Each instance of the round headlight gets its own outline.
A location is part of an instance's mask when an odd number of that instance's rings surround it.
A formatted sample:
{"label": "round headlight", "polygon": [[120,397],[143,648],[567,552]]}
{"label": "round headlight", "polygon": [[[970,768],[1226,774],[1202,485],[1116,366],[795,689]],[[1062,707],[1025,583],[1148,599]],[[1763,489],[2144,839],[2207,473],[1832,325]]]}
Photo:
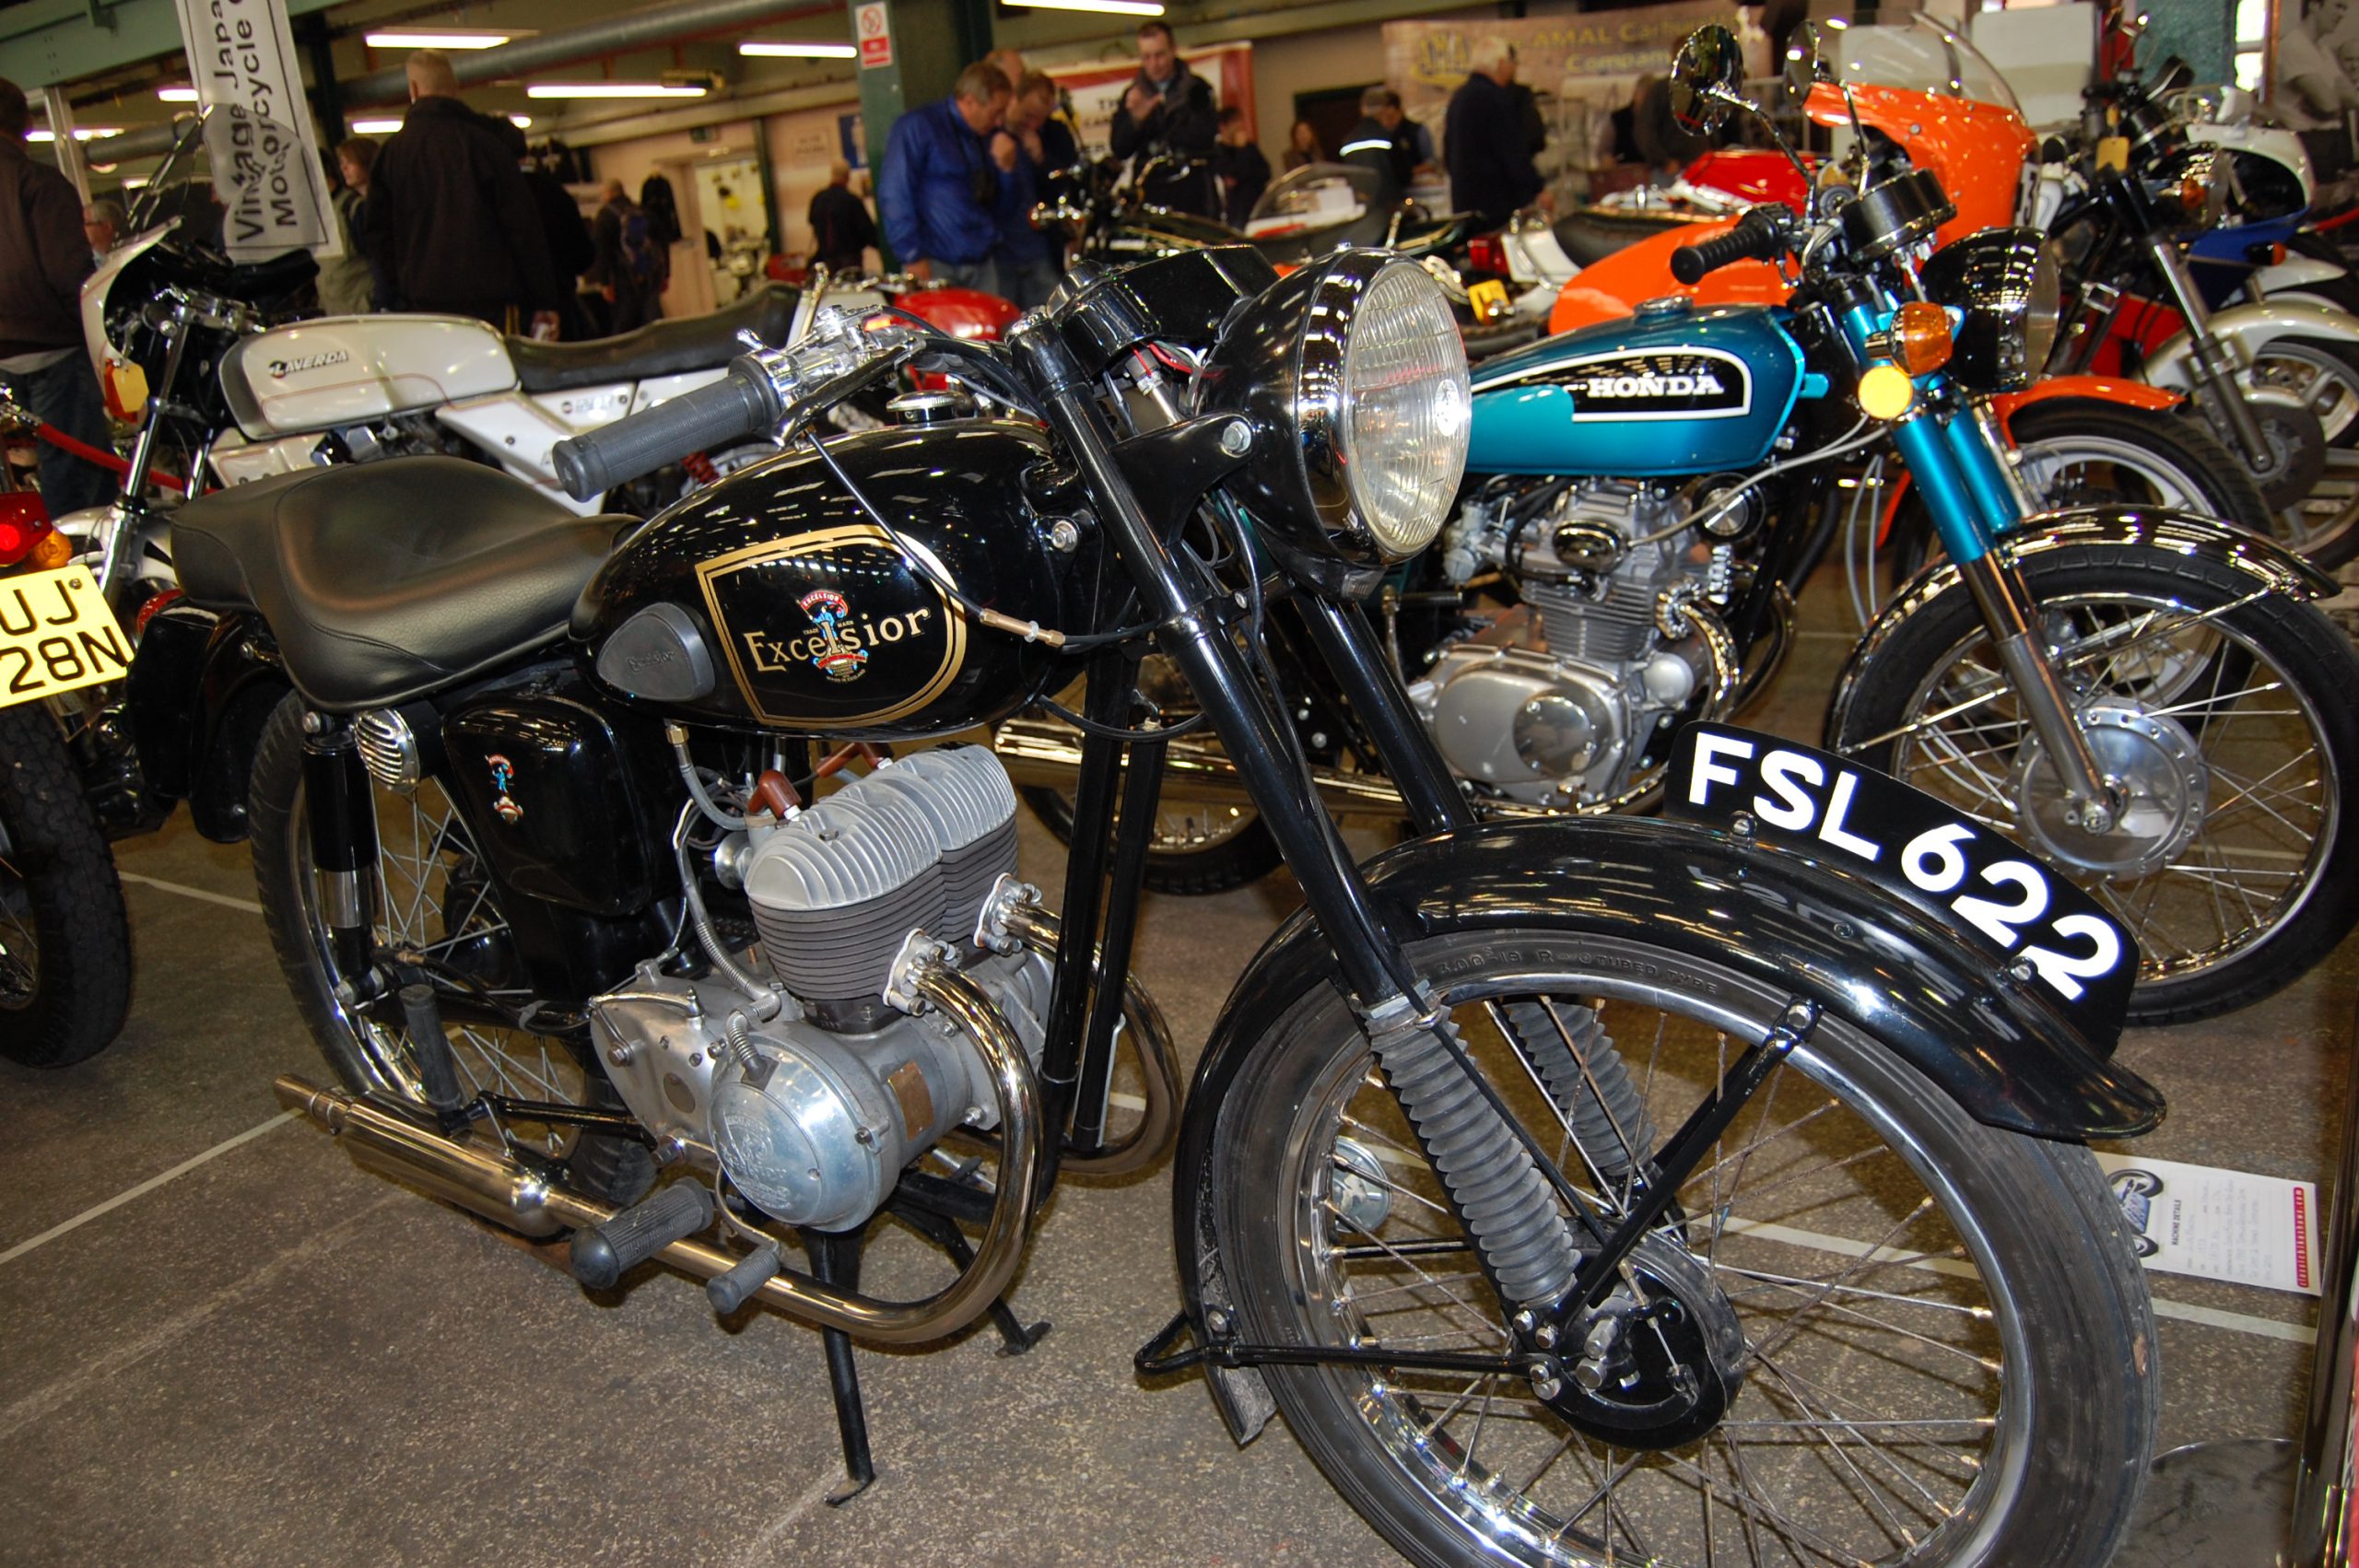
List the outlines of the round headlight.
{"label": "round headlight", "polygon": [[1196,412],[1244,415],[1256,431],[1253,451],[1226,486],[1255,513],[1256,533],[1291,570],[1331,583],[1416,553],[1438,532],[1462,476],[1471,431],[1471,392],[1463,344],[1449,301],[1433,276],[1413,263],[1375,252],[1346,251],[1288,275],[1231,318],[1195,382]]}
{"label": "round headlight", "polygon": [[1366,291],[1347,325],[1343,363],[1343,415],[1340,421],[1342,465],[1355,511],[1384,555],[1400,559],[1424,549],[1439,529],[1462,476],[1469,443],[1471,396],[1469,370],[1461,332],[1448,300],[1431,275],[1414,264],[1400,261],[1384,267]]}
{"label": "round headlight", "polygon": [[2006,392],[2026,386],[2044,367],[2058,333],[2060,280],[2041,232],[2026,228],[1993,228],[1946,244],[1927,262],[1919,275],[1929,299],[1963,312],[1947,373],[1968,392]]}

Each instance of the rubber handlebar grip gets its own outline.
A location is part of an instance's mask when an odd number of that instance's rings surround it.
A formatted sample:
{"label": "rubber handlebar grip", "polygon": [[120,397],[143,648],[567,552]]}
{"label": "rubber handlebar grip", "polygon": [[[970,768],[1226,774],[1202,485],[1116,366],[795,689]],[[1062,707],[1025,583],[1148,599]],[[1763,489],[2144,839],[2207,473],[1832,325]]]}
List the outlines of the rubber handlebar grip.
{"label": "rubber handlebar grip", "polygon": [[695,453],[766,432],[780,415],[779,397],[767,374],[743,359],[732,362],[723,379],[608,425],[557,442],[551,461],[567,493],[581,503]]}
{"label": "rubber handlebar grip", "polygon": [[1731,229],[1696,244],[1678,247],[1671,254],[1671,270],[1675,280],[1683,286],[1694,286],[1714,270],[1747,259],[1772,260],[1785,249],[1785,227],[1776,209],[1755,208],[1748,211]]}

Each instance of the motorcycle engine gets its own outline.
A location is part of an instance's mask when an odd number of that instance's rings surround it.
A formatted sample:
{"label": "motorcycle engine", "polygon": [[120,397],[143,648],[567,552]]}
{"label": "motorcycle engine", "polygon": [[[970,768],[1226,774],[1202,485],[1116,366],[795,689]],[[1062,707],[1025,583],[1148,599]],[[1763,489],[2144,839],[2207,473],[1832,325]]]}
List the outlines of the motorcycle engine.
{"label": "motorcycle engine", "polygon": [[993,954],[972,942],[985,897],[1015,863],[1015,790],[988,747],[931,751],[888,765],[769,831],[734,835],[714,857],[722,875],[743,885],[760,940],[753,951],[784,996],[775,1017],[752,1020],[745,996],[723,979],[662,977],[647,965],[632,985],[593,1000],[593,1034],[614,1083],[635,1117],[688,1159],[722,1171],[737,1189],[775,1220],[836,1231],[862,1223],[886,1200],[904,1168],[961,1123],[985,1130],[998,1124],[991,1075],[979,1047],[937,1012],[911,1017],[882,1000],[894,960],[915,930],[959,949],[966,976],[987,994],[1038,1062],[1050,971],[1037,954]]}
{"label": "motorcycle engine", "polygon": [[1697,621],[1728,598],[1729,549],[1696,544],[1694,531],[1676,526],[1685,506],[1678,494],[1641,484],[1585,480],[1569,486],[1539,516],[1518,517],[1518,498],[1469,504],[1441,539],[1445,575],[1459,584],[1495,568],[1514,583],[1523,602],[1472,636],[1445,646],[1409,693],[1447,759],[1459,774],[1515,801],[1558,809],[1612,810],[1648,787],[1651,765],[1679,714],[1723,678]]}

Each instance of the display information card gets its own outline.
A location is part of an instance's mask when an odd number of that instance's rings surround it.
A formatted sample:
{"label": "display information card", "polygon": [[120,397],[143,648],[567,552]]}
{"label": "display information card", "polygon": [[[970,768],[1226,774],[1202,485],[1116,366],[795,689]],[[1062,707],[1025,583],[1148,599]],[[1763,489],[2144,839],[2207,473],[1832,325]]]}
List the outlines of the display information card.
{"label": "display information card", "polygon": [[2096,1156],[2130,1226],[2134,1244],[2147,1269],[2312,1295],[2318,1294],[2319,1207],[2317,1185],[2181,1163],[2100,1152]]}

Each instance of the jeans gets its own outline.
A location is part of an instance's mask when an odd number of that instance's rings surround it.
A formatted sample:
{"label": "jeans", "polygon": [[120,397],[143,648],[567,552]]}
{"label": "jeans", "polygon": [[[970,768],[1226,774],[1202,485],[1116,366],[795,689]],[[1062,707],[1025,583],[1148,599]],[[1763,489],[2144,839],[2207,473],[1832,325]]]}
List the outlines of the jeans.
{"label": "jeans", "polygon": [[1028,310],[1044,305],[1060,280],[1061,275],[1053,257],[1042,257],[1027,263],[1001,258],[998,262],[1003,294],[1020,309]]}
{"label": "jeans", "polygon": [[973,263],[960,263],[934,261],[931,268],[934,281],[944,285],[971,289],[987,294],[1003,295],[1004,291],[999,266],[995,259],[988,256]]}
{"label": "jeans", "polygon": [[[99,385],[88,357],[78,349],[51,367],[35,372],[0,372],[0,383],[29,413],[70,437],[102,451],[113,451],[111,431]],[[43,502],[53,520],[64,517],[67,512],[109,504],[121,493],[117,474],[44,441],[39,444],[39,482]]]}

